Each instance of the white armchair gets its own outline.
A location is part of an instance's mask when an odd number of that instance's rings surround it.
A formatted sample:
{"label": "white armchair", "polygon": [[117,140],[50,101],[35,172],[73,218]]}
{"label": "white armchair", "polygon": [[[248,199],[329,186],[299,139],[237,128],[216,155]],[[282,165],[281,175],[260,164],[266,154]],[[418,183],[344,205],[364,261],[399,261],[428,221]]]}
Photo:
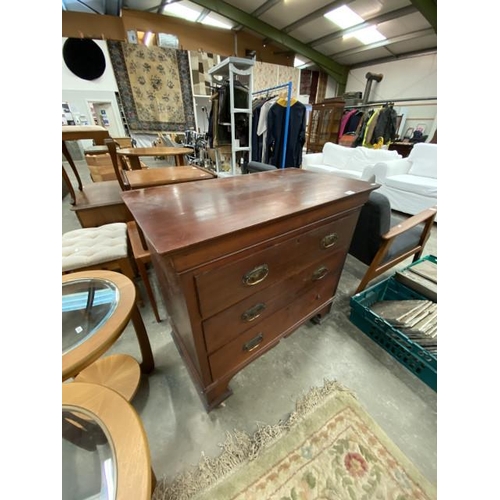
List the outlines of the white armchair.
{"label": "white armchair", "polygon": [[377,190],[388,198],[392,209],[411,215],[419,213],[426,209],[437,205],[437,144],[423,143],[416,143],[407,158],[378,162],[374,167],[375,180],[381,187]]}

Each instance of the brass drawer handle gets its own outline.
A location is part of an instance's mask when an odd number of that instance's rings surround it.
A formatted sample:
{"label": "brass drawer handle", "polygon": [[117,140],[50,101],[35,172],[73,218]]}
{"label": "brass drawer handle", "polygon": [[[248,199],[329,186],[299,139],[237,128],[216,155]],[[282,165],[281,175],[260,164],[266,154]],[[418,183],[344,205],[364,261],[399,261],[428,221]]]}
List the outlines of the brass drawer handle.
{"label": "brass drawer handle", "polygon": [[242,279],[243,283],[248,286],[252,286],[257,284],[263,281],[267,276],[269,272],[269,268],[267,264],[262,265],[258,266],[244,275]]}
{"label": "brass drawer handle", "polygon": [[324,249],[328,248],[332,246],[338,241],[339,237],[337,233],[333,233],[326,235],[321,241],[321,247]]}
{"label": "brass drawer handle", "polygon": [[250,322],[254,320],[259,317],[264,310],[265,310],[266,306],[264,303],[259,303],[254,306],[253,306],[243,313],[241,316],[242,321],[246,322]]}
{"label": "brass drawer handle", "polygon": [[245,344],[243,346],[243,351],[251,352],[259,346],[263,339],[263,335],[261,332],[260,334]]}
{"label": "brass drawer handle", "polygon": [[320,280],[325,277],[328,273],[328,268],[324,266],[322,266],[312,273],[312,280],[315,281]]}

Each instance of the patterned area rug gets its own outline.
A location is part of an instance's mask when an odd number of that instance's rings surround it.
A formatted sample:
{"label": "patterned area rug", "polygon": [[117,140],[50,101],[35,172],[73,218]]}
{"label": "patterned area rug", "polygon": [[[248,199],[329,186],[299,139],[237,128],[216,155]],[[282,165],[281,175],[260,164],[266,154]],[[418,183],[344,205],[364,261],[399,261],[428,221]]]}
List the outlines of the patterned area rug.
{"label": "patterned area rug", "polygon": [[123,107],[129,128],[134,131],[184,131],[195,126],[188,55],[186,51],[154,46],[152,47],[115,41],[107,41],[108,48]]}
{"label": "patterned area rug", "polygon": [[273,426],[261,426],[252,437],[238,431],[228,436],[219,457],[213,459],[203,456],[197,468],[178,477],[171,483],[160,479],[154,491],[153,500],[338,500],[412,500],[437,499],[436,490],[385,434],[363,409],[352,393],[335,382],[326,381],[323,387],[313,389],[296,404],[296,409],[286,421]]}

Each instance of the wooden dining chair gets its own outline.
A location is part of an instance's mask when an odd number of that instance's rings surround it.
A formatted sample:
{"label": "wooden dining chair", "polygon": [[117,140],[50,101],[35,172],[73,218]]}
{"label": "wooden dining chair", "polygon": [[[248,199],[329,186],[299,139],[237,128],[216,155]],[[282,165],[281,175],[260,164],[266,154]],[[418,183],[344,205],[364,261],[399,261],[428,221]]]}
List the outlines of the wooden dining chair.
{"label": "wooden dining chair", "polygon": [[371,281],[404,260],[413,256],[413,262],[421,258],[432,229],[437,213],[437,207],[431,207],[404,220],[392,213],[390,202],[386,196],[375,191],[370,194],[369,199],[361,210],[348,253],[369,267],[366,271],[354,294],[361,293]]}
{"label": "wooden dining chair", "polygon": [[140,275],[142,279],[157,322],[161,322],[158,310],[156,299],[152,289],[147,267],[151,264],[151,255],[149,250],[146,245],[135,220],[127,222],[127,223],[127,232],[133,255]]}
{"label": "wooden dining chair", "polygon": [[105,139],[105,145],[107,146],[108,150],[113,166],[116,178],[123,192],[131,189],[130,183],[129,183],[124,170],[127,170],[127,165],[123,163],[124,161],[117,153],[117,143],[112,139]]}

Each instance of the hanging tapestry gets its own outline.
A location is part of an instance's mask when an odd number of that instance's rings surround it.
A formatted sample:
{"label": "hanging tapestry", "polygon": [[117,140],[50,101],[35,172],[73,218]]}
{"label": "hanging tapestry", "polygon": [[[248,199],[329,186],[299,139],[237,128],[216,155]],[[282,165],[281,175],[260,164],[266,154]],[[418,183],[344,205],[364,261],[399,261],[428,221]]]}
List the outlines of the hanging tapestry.
{"label": "hanging tapestry", "polygon": [[292,95],[296,96],[298,95],[300,76],[300,69],[293,67],[289,67],[281,65],[278,65],[278,80],[282,83],[286,83],[290,81],[292,82]]}
{"label": "hanging tapestry", "polygon": [[208,71],[217,64],[217,56],[213,54],[200,51],[190,51],[189,54],[191,62],[191,76],[193,84],[193,93],[196,95],[205,95],[210,96],[212,92],[210,88],[212,79]]}
{"label": "hanging tapestry", "polygon": [[277,85],[286,82],[282,82],[278,81],[278,66],[274,64],[257,61],[255,61],[253,69],[253,90],[254,92],[266,89]]}
{"label": "hanging tapestry", "polygon": [[188,56],[187,51],[154,46],[152,47],[115,41],[108,41],[108,48],[124,111],[130,130],[135,131],[184,131],[190,128],[194,129],[195,125]]}
{"label": "hanging tapestry", "polygon": [[292,96],[297,96],[300,77],[300,70],[297,68],[256,61],[254,65],[253,74],[253,91],[255,92],[279,85],[285,84],[292,80]]}

